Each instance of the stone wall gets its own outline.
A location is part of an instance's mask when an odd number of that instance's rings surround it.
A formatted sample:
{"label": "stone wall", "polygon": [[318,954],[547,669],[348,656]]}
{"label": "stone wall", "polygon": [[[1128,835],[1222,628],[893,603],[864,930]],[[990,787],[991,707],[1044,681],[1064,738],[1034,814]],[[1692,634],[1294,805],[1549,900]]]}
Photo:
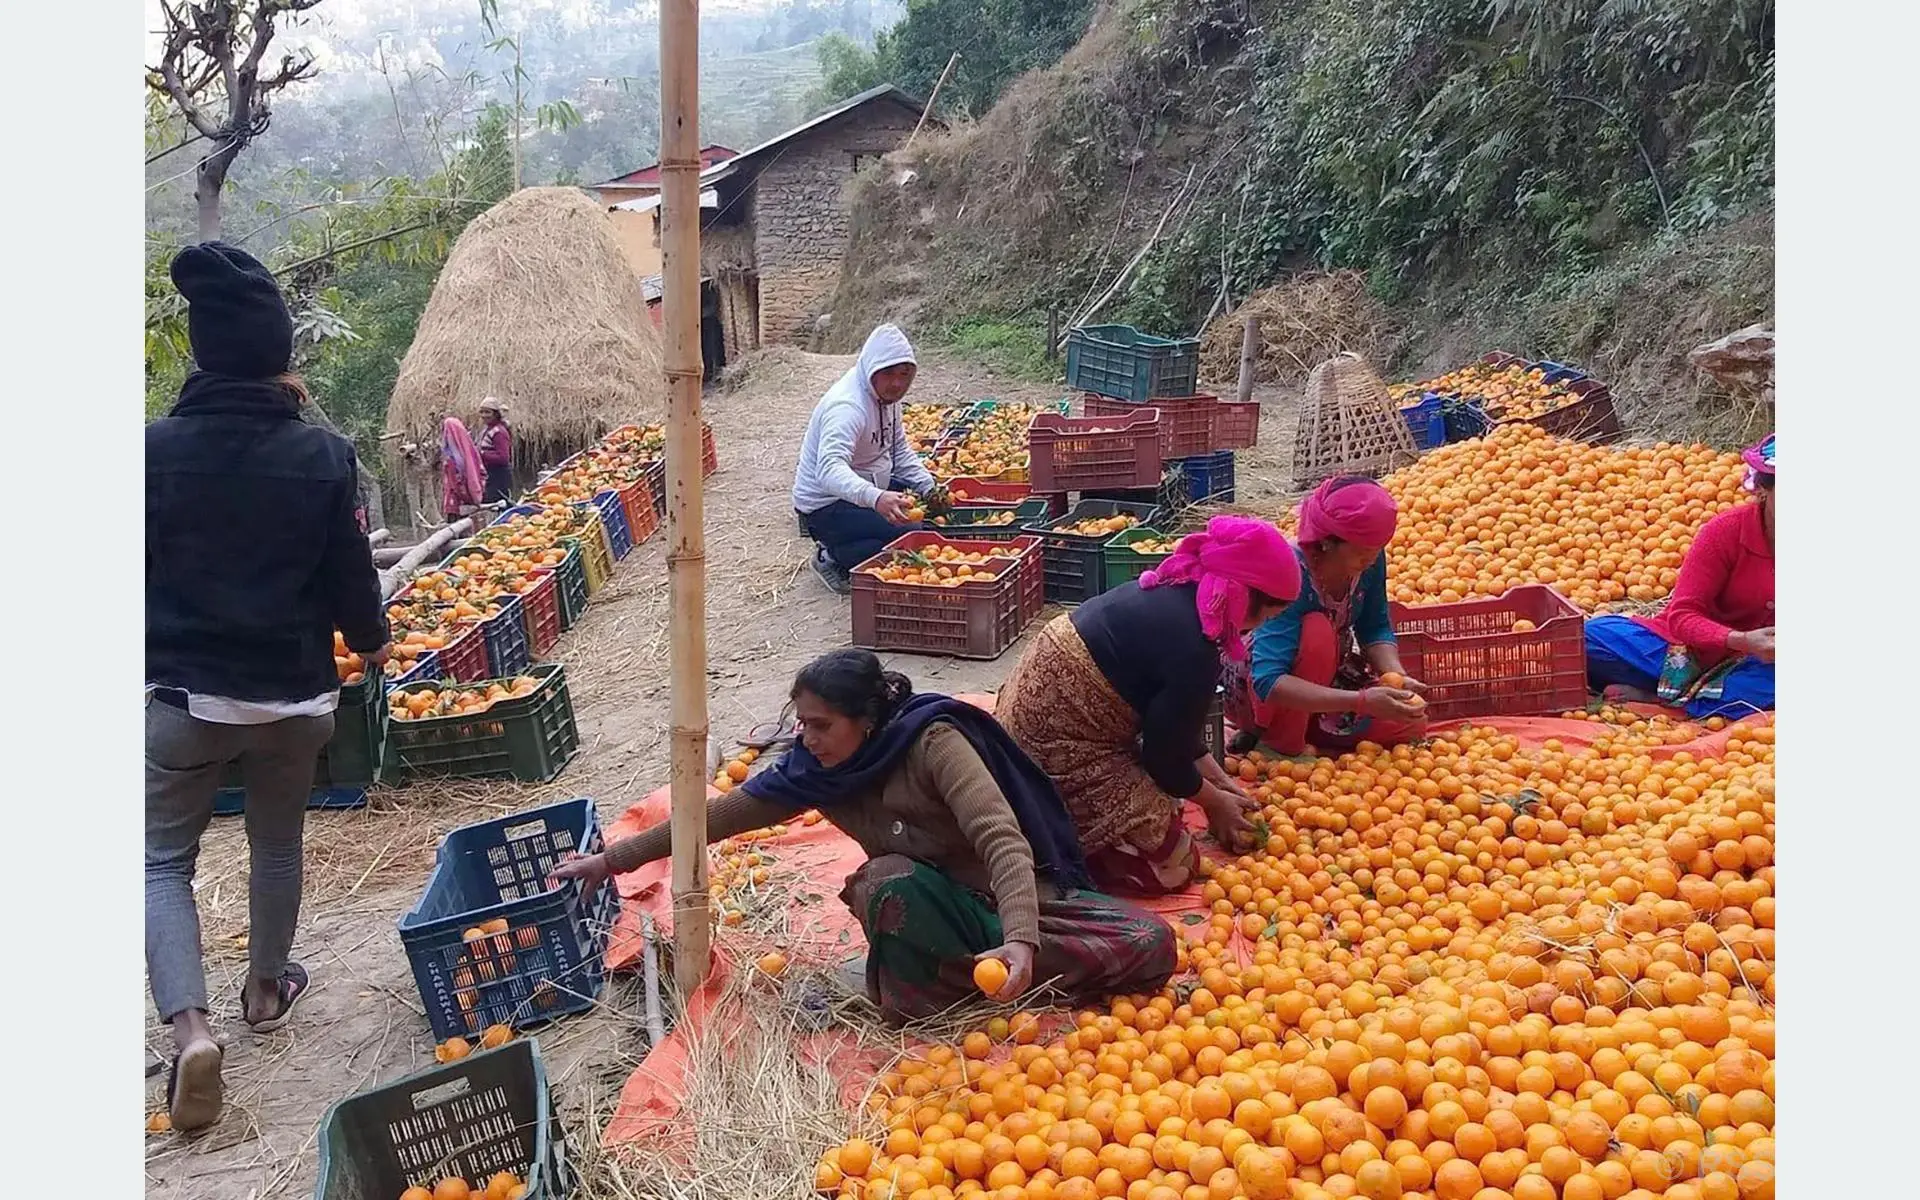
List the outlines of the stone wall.
{"label": "stone wall", "polygon": [[786,147],[759,175],[754,186],[754,254],[759,280],[759,339],[762,344],[809,344],[814,318],[835,287],[848,234],[849,217],[844,191],[855,175],[856,164],[898,148],[912,130],[919,116],[896,104],[879,100]]}

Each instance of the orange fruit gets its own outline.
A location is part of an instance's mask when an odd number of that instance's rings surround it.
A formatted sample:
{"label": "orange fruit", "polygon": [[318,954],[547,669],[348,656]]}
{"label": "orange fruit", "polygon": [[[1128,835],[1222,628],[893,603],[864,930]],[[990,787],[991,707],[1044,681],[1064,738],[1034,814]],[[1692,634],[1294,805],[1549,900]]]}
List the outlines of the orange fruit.
{"label": "orange fruit", "polygon": [[495,1024],[486,1028],[483,1032],[480,1039],[480,1046],[484,1049],[491,1049],[505,1045],[513,1039],[513,1032],[510,1027],[502,1024]]}
{"label": "orange fruit", "polygon": [[462,1178],[443,1178],[436,1183],[432,1193],[433,1200],[472,1200],[472,1193],[468,1183]]}
{"label": "orange fruit", "polygon": [[975,985],[982,993],[990,996],[997,995],[1006,984],[1009,977],[1008,969],[1003,961],[994,957],[981,958],[975,963],[972,974]]}
{"label": "orange fruit", "polygon": [[451,1063],[468,1057],[472,1052],[472,1045],[464,1037],[454,1036],[439,1044],[435,1051],[435,1059],[441,1063]]}

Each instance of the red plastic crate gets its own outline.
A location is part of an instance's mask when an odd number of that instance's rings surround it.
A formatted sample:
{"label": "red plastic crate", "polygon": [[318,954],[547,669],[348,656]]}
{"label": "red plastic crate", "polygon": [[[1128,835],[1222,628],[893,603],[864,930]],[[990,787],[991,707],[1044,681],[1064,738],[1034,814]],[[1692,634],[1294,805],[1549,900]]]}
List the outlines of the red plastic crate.
{"label": "red plastic crate", "polygon": [[1142,405],[1089,393],[1083,397],[1083,410],[1087,418],[1126,417],[1150,408],[1160,411],[1161,431],[1161,455],[1163,459],[1182,458],[1207,453],[1211,450],[1219,398],[1213,395],[1164,398],[1157,397]]}
{"label": "red plastic crate", "polygon": [[957,503],[963,501],[970,506],[1004,505],[1010,508],[1032,494],[1029,482],[993,480],[962,476],[957,476],[948,480],[946,484],[950,496]]}
{"label": "red plastic crate", "polygon": [[620,499],[628,522],[631,544],[637,547],[652,537],[659,527],[659,515],[655,508],[651,487],[644,477],[618,490]]}
{"label": "red plastic crate", "polygon": [[[1448,604],[1417,606],[1389,605],[1401,659],[1408,673],[1428,685],[1428,711],[1432,720],[1498,715],[1539,715],[1581,708],[1587,700],[1583,615],[1570,601],[1548,585],[1517,586],[1499,597]],[[1514,632],[1513,625],[1523,619],[1535,625],[1532,631]]]}
{"label": "red plastic crate", "polygon": [[473,625],[438,651],[441,676],[465,683],[477,682],[491,677],[486,638],[480,625]]}
{"label": "red plastic crate", "polygon": [[559,640],[561,627],[557,574],[550,572],[536,573],[538,580],[530,590],[521,593],[522,613],[532,657],[543,658]]}
{"label": "red plastic crate", "polygon": [[1034,417],[1029,427],[1031,489],[1037,492],[1058,492],[1155,486],[1160,482],[1162,469],[1161,413],[1155,408],[1138,408],[1124,417],[1073,418],[1045,412]]}
{"label": "red plastic crate", "polygon": [[1002,573],[992,583],[968,582],[948,589],[888,582],[867,573],[867,567],[879,565],[893,552],[885,551],[857,567],[852,576],[852,644],[869,649],[979,659],[996,659],[1011,646],[1028,623],[1023,595],[1026,574],[1023,560],[1003,557],[988,561]]}
{"label": "red plastic crate", "polygon": [[961,551],[1017,559],[1016,570],[1020,578],[1021,612],[1028,621],[1037,618],[1045,604],[1041,537],[1025,534],[1004,540],[957,538],[930,532],[907,533],[888,544],[883,553],[898,551],[917,551],[934,544],[951,546]]}
{"label": "red plastic crate", "polygon": [[1214,423],[1209,452],[1254,448],[1257,443],[1261,410],[1258,401],[1250,400],[1246,402],[1222,400],[1214,410]]}

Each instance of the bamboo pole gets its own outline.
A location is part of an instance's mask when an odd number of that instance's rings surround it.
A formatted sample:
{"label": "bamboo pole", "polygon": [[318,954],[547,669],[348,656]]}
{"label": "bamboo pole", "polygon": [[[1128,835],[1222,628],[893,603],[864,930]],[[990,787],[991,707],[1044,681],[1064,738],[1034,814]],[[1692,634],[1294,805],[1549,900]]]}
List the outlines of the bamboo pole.
{"label": "bamboo pole", "polygon": [[711,935],[706,855],[707,709],[701,402],[699,225],[698,0],[663,0],[660,11],[661,115],[660,161],[664,355],[668,385],[667,440],[671,698],[670,773],[674,971],[683,1000],[699,989],[708,974]]}
{"label": "bamboo pole", "polygon": [[958,52],[954,52],[938,78],[915,127],[902,147],[903,150],[911,146],[929,118],[940,91],[950,75],[960,56]]}

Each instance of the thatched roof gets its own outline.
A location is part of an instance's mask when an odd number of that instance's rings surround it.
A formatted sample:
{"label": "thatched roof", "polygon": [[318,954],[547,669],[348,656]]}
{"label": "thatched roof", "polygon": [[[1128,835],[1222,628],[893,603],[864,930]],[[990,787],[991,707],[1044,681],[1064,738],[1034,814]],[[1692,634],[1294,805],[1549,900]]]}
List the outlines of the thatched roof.
{"label": "thatched roof", "polygon": [[601,207],[577,189],[550,187],[519,191],[470,223],[453,246],[402,365],[388,409],[387,430],[413,440],[437,441],[440,420],[448,414],[472,420],[488,395],[506,401],[518,459],[524,467],[570,454],[612,428],[630,421],[657,420],[664,407],[665,385],[658,336],[647,316],[639,285]]}

